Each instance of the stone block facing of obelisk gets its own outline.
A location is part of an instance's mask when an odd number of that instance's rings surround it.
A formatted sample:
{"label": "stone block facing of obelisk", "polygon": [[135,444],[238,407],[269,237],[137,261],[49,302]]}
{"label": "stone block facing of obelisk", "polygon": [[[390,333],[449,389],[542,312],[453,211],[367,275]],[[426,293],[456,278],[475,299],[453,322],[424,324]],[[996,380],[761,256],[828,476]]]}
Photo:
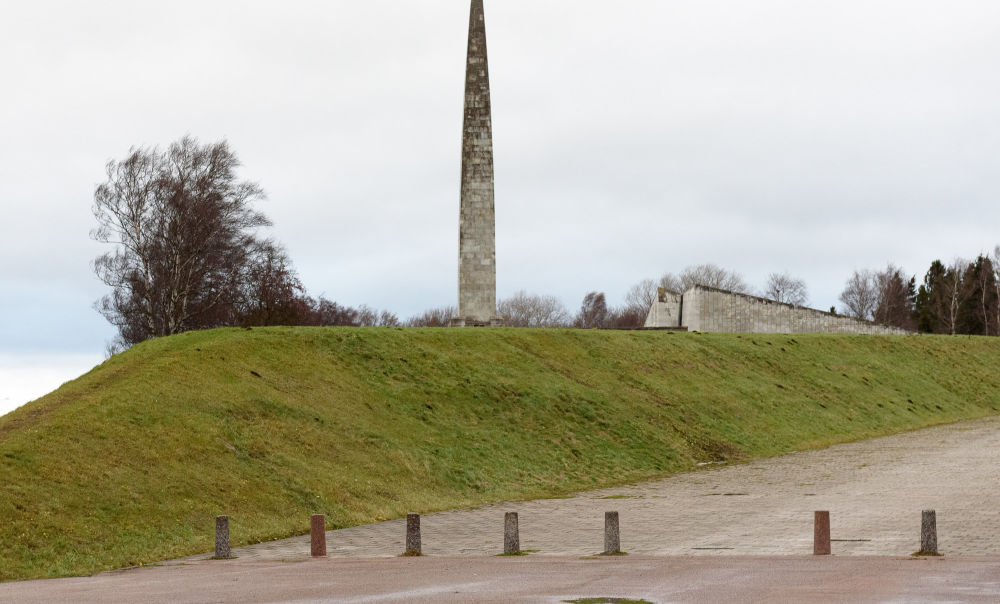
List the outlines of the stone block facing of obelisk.
{"label": "stone block facing of obelisk", "polygon": [[493,151],[490,89],[483,0],[472,0],[471,7],[465,90],[462,154],[459,249],[459,287],[458,316],[451,324],[458,326],[500,325],[496,310],[496,268]]}

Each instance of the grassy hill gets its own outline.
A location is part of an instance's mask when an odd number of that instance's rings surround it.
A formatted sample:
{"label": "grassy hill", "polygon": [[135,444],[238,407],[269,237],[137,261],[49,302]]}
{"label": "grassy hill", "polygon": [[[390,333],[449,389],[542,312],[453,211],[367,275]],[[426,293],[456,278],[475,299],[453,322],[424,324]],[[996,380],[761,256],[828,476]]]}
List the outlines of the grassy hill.
{"label": "grassy hill", "polygon": [[200,332],[147,342],[115,357],[53,393],[0,419],[0,580],[72,575],[212,551],[215,514],[230,514],[235,545],[306,533],[310,513],[327,513],[329,527],[340,527],[496,500],[548,496],[688,470],[700,462],[763,456],[997,413],[1000,406],[1000,339],[956,337],[776,336],[556,330],[273,328]]}

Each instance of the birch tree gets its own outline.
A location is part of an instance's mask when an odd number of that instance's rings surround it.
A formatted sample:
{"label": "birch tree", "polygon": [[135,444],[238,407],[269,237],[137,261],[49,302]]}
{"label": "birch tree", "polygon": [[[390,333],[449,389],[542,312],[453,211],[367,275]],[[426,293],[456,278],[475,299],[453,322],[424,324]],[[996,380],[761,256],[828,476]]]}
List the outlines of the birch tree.
{"label": "birch tree", "polygon": [[[107,180],[95,189],[93,210],[98,226],[91,232],[93,238],[114,247],[92,263],[97,276],[113,290],[95,306],[119,330],[119,343],[122,348],[153,337],[170,335],[199,328],[230,324],[233,320],[233,309],[250,259],[259,255],[261,244],[255,231],[271,222],[252,205],[265,197],[259,185],[238,179],[236,171],[241,164],[226,142],[203,145],[187,136],[163,151],[157,148],[133,148],[124,160],[107,163]],[[269,243],[271,253],[277,250]]]}

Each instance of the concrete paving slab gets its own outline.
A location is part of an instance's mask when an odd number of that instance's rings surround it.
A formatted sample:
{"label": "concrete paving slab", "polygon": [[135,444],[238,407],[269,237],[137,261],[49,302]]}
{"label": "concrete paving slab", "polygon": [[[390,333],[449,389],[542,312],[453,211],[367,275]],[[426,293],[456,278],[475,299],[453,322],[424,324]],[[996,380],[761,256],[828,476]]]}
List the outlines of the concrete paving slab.
{"label": "concrete paving slab", "polygon": [[313,604],[331,602],[372,603],[554,603],[601,597],[627,598],[660,604],[677,603],[759,602],[928,604],[945,602],[994,603],[1000,600],[1000,557],[973,559],[940,559],[926,560],[856,557],[704,557],[656,558],[635,556],[593,559],[530,556],[519,558],[467,558],[305,559],[289,563],[272,560],[195,561],[191,563],[104,574],[92,578],[26,582],[0,585],[0,601],[25,603],[122,603],[145,602],[152,604],[254,602]]}

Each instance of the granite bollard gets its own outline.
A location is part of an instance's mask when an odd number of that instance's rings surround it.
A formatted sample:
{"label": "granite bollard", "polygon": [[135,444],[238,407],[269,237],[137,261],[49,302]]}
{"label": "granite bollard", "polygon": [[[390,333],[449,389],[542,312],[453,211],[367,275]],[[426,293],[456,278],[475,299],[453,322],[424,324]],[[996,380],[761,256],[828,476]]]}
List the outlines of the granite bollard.
{"label": "granite bollard", "polygon": [[921,546],[919,554],[938,555],[938,545],[936,523],[936,510],[923,510],[922,514],[921,537]]}
{"label": "granite bollard", "polygon": [[519,533],[518,513],[514,512],[509,512],[505,514],[504,531],[504,554],[515,555],[520,554]]}
{"label": "granite bollard", "polygon": [[403,556],[422,556],[420,524],[420,514],[408,514],[406,520],[406,548]]}
{"label": "granite bollard", "polygon": [[814,515],[814,555],[831,555],[831,550],[830,511],[816,511]]}
{"label": "granite bollard", "polygon": [[326,542],[325,516],[321,514],[311,515],[311,528],[310,532],[311,540],[311,557],[324,557],[327,555]]}
{"label": "granite bollard", "polygon": [[604,555],[611,555],[621,553],[620,540],[619,512],[605,512]]}
{"label": "granite bollard", "polygon": [[229,529],[229,521],[228,516],[224,515],[216,516],[215,552],[215,558],[222,559],[227,559],[231,558],[230,538]]}

